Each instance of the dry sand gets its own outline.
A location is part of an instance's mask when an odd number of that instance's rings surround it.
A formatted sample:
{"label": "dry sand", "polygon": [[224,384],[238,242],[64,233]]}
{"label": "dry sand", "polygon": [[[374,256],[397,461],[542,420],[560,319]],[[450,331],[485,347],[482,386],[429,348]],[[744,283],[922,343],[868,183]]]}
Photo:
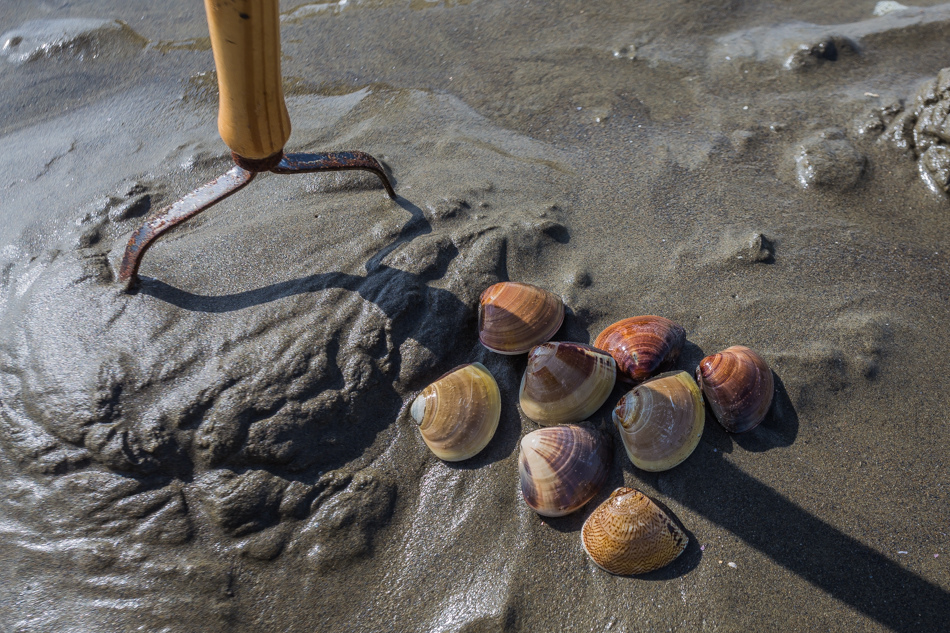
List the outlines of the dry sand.
{"label": "dry sand", "polygon": [[[947,376],[950,372],[950,198],[950,70],[950,4],[874,15],[875,2],[488,2],[356,0],[326,4],[282,2],[283,71],[293,129],[288,151],[360,149],[386,161],[401,198],[390,202],[372,176],[266,176],[159,242],[146,256],[139,293],[124,295],[113,282],[115,262],[141,218],[229,168],[215,125],[217,93],[203,12],[196,2],[134,3],[6,1],[0,7],[0,474],[0,631],[628,631],[937,631],[950,619]],[[758,348],[776,372],[776,402],[764,425],[744,435],[728,435],[710,417],[696,453],[672,471],[652,475],[632,467],[618,442],[603,500],[615,486],[631,484],[665,505],[690,533],[689,548],[669,568],[641,577],[611,577],[587,560],[579,530],[592,505],[563,519],[543,520],[523,504],[517,478],[518,439],[535,428],[514,404],[525,358],[494,355],[478,345],[474,312],[481,289],[507,279],[538,284],[562,296],[569,312],[557,339],[590,342],[608,323],[637,314],[660,314],[684,324],[689,342],[677,366],[691,371],[703,356],[736,343]],[[459,464],[442,463],[427,451],[406,411],[413,394],[454,365],[482,361],[499,381],[505,404],[498,433],[482,454]],[[590,421],[611,433],[608,415],[621,387]]]}

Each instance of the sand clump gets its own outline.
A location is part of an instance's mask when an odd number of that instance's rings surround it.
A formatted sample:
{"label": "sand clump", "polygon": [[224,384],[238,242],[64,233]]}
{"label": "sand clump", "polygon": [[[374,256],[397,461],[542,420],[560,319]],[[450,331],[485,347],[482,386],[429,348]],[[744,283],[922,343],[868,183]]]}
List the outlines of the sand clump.
{"label": "sand clump", "polygon": [[86,18],[67,18],[61,19],[27,21],[17,28],[0,34],[0,53],[7,61],[18,64],[49,60],[57,61],[70,60],[84,61],[105,57],[134,54],[147,45],[147,40],[131,29],[128,25],[116,20],[101,20]]}

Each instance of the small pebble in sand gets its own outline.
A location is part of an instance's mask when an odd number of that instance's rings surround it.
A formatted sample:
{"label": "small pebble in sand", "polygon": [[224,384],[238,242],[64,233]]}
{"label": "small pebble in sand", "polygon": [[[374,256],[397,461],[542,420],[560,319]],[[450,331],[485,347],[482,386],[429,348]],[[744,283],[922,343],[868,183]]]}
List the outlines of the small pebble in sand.
{"label": "small pebble in sand", "polygon": [[730,562],[726,564],[731,568],[737,568],[737,564],[734,562]]}
{"label": "small pebble in sand", "polygon": [[636,47],[632,44],[619,47],[612,51],[614,58],[624,58],[630,60],[635,59],[637,55],[637,51]]}

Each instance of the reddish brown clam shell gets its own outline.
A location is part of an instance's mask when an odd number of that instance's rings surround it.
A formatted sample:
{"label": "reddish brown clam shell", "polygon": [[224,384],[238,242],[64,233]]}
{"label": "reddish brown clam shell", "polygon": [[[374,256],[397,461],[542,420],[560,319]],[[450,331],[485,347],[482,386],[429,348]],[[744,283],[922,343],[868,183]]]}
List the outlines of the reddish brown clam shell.
{"label": "reddish brown clam shell", "polygon": [[679,355],[685,341],[685,328],[672,321],[661,316],[646,315],[624,319],[609,326],[598,335],[593,344],[596,348],[604,350],[611,354],[617,362],[618,376],[628,382],[641,382],[657,372],[670,367]]}
{"label": "reddish brown clam shell", "polygon": [[772,372],[763,358],[752,349],[742,346],[733,346],[723,351],[704,358],[696,371],[697,380],[720,424],[729,432],[738,433],[752,429],[762,422],[771,405],[774,389]]}
{"label": "reddish brown clam shell", "polygon": [[482,344],[492,351],[503,354],[518,354],[526,352],[536,345],[549,340],[561,326],[564,316],[564,304],[557,295],[533,285],[515,282],[502,282],[490,286],[481,294],[478,321],[479,337]]}

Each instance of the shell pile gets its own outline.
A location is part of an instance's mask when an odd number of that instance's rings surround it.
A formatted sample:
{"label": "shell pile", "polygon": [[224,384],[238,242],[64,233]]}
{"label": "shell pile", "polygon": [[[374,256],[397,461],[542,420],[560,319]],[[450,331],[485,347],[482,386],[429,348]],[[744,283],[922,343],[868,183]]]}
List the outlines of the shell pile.
{"label": "shell pile", "polygon": [[[519,405],[525,416],[543,427],[525,435],[520,444],[519,469],[522,494],[527,505],[541,516],[558,517],[580,510],[596,496],[608,478],[612,451],[609,436],[580,424],[605,404],[618,380],[633,386],[613,408],[612,418],[629,459],[639,469],[656,472],[674,468],[690,456],[702,436],[705,420],[704,394],[716,419],[732,434],[750,430],[762,422],[770,408],[774,386],[771,369],[757,352],[739,345],[702,359],[694,379],[686,371],[665,371],[674,365],[686,340],[685,328],[665,317],[648,315],[626,318],[603,329],[592,346],[571,342],[549,342],[564,321],[564,305],[555,294],[527,283],[503,282],[488,287],[481,295],[478,316],[479,339],[488,350],[507,355],[529,353],[519,392]],[[641,491],[619,487],[589,515],[582,528],[582,545],[595,564],[609,572],[622,575],[649,573],[670,563],[683,552],[689,539],[676,521]],[[457,462],[474,456],[490,443],[500,420],[501,400],[497,384],[487,368],[476,362],[456,368],[422,391],[409,408],[425,443],[438,458]]]}

